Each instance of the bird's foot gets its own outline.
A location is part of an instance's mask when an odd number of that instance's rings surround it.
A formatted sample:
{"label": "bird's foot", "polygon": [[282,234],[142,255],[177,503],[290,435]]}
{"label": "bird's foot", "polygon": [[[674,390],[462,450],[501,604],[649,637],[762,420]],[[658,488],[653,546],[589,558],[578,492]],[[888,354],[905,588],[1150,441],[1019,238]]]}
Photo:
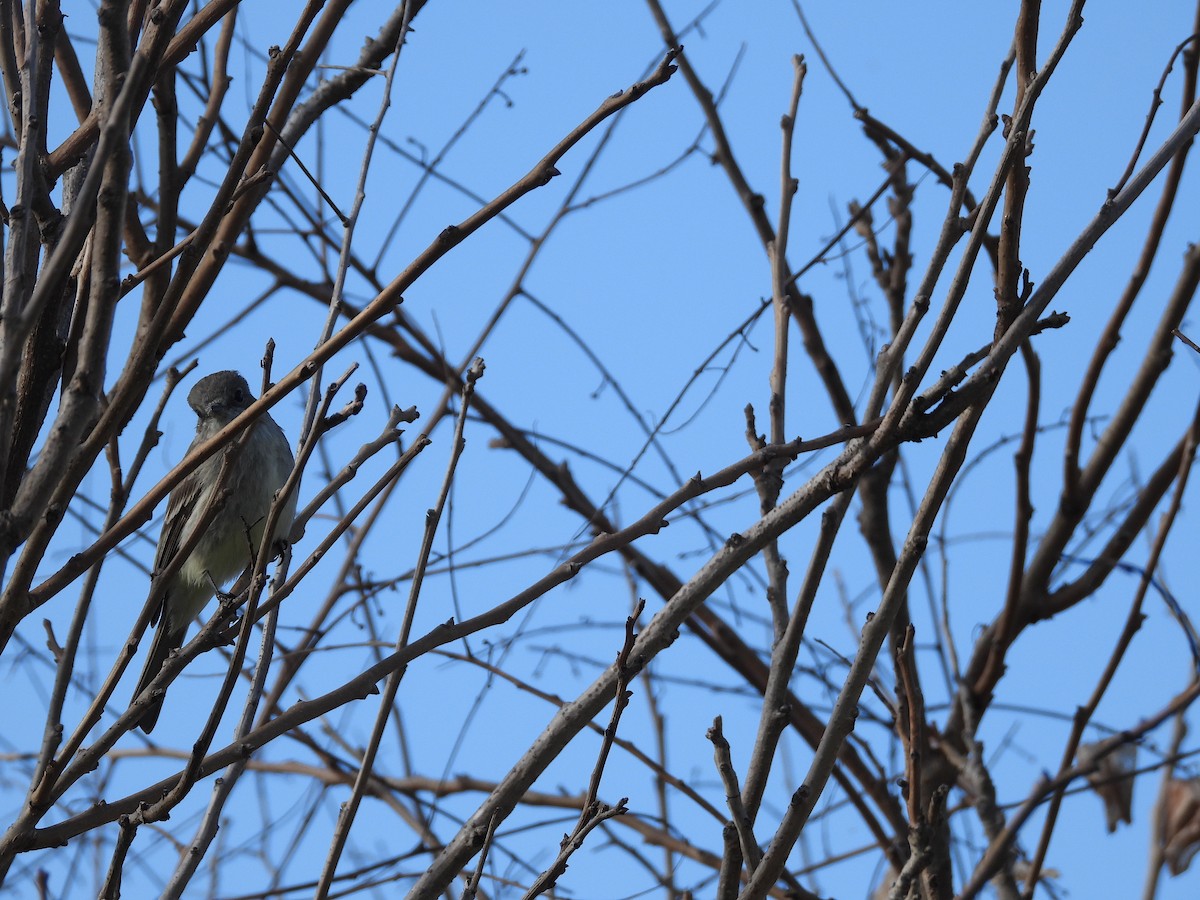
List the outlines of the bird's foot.
{"label": "bird's foot", "polygon": [[240,604],[241,599],[238,594],[228,592],[221,590],[216,590],[215,595],[221,607],[222,612],[227,613],[231,613],[235,611]]}

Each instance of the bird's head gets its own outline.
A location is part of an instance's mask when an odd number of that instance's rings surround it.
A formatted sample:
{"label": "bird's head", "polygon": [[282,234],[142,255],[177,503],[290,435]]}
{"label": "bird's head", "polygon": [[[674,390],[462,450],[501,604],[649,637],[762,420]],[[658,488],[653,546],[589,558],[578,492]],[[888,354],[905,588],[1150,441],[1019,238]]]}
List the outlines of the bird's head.
{"label": "bird's head", "polygon": [[201,419],[212,418],[225,422],[230,421],[247,408],[255,400],[244,377],[235,371],[228,370],[214,373],[202,378],[191,390],[188,396],[188,403]]}

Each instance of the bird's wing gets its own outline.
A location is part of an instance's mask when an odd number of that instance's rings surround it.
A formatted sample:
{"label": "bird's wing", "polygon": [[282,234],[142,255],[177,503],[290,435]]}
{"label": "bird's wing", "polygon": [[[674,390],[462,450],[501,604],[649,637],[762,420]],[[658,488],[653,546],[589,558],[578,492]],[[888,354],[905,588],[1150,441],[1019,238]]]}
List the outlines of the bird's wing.
{"label": "bird's wing", "polygon": [[[170,495],[163,525],[157,547],[151,578],[158,578],[174,558],[187,537],[185,533],[187,524],[195,514],[203,496],[203,484],[198,471],[185,478]],[[151,616],[151,624],[156,623],[163,610],[166,599],[165,595]]]}

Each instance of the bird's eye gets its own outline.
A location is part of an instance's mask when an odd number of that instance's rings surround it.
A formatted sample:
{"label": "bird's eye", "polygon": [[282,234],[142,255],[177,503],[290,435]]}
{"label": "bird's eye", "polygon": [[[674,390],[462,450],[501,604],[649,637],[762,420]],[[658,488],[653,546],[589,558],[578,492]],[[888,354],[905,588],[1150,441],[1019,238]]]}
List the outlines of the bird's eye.
{"label": "bird's eye", "polygon": [[245,401],[245,394],[243,390],[239,387],[234,389],[233,394],[233,398],[236,403],[240,404]]}

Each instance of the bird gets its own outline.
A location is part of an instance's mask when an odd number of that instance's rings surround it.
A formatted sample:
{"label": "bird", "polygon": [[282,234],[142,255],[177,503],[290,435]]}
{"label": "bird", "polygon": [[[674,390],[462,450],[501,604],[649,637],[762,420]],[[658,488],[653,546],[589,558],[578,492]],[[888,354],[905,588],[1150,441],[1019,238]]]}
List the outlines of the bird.
{"label": "bird", "polygon": [[[167,583],[150,622],[157,625],[133,698],[137,699],[158,674],[170,654],[182,645],[188,627],[221,586],[250,567],[261,543],[269,508],[295,466],[287,435],[266,412],[250,428],[250,434],[235,457],[222,484],[217,485],[224,454],[216,453],[200,465],[171,491],[150,579],[158,579],[188,541],[211,498],[218,489],[228,491],[226,499],[185,561]],[[186,400],[199,419],[189,452],[212,437],[256,401],[243,375],[232,370],[216,372],[197,381]],[[285,502],[273,533],[271,545],[275,549],[290,531],[297,501],[294,488]],[[160,692],[136,724],[149,735],[158,721],[166,690]]]}

